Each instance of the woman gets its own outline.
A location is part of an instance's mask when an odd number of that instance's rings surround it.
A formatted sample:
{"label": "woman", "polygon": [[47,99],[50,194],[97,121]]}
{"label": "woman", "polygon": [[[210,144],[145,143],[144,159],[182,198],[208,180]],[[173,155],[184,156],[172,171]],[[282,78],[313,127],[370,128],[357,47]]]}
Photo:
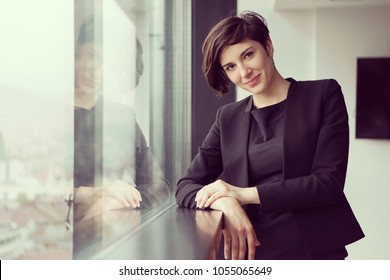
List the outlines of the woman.
{"label": "woman", "polygon": [[276,69],[273,60],[274,50],[266,22],[262,16],[248,11],[239,17],[228,17],[213,27],[206,38],[203,47],[203,70],[209,85],[221,95],[226,93],[230,82],[252,93],[248,98],[222,107],[217,113],[216,120],[185,175],[179,180],[176,195],[177,203],[184,207],[221,210],[224,214],[224,258],[242,259],[343,259],[348,255],[345,246],[356,241],[364,236],[343,192],[348,158],[349,133],[347,112],[340,86],[334,79],[299,82],[292,79],[284,79]]}

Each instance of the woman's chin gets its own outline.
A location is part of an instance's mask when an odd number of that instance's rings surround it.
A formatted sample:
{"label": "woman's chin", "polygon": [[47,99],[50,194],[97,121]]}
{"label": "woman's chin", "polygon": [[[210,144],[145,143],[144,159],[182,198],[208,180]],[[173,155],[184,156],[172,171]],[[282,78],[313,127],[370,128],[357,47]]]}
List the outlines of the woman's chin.
{"label": "woman's chin", "polygon": [[94,87],[80,86],[81,87],[76,87],[75,90],[76,95],[80,96],[91,97],[97,94],[98,90],[95,88]]}

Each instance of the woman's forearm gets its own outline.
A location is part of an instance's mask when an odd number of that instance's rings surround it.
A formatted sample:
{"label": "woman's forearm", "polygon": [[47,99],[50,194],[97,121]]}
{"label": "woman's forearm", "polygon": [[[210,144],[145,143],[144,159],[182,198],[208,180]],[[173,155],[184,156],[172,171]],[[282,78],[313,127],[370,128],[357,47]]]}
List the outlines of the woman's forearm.
{"label": "woman's forearm", "polygon": [[260,204],[260,198],[256,187],[250,187],[246,188],[239,188],[239,192],[238,190],[239,195],[239,199],[238,199],[241,205],[250,204]]}

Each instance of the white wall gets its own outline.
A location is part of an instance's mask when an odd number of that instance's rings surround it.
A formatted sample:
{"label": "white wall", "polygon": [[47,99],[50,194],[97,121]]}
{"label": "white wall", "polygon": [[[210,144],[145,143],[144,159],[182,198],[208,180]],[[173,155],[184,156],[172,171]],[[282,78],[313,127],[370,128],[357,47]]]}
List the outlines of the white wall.
{"label": "white wall", "polygon": [[327,77],[332,76],[336,77],[342,86],[349,112],[351,138],[350,159],[346,187],[346,193],[355,212],[366,234],[366,238],[348,247],[352,258],[365,259],[390,259],[390,140],[373,140],[355,139],[356,83],[356,58],[361,57],[390,56],[390,38],[388,30],[390,23],[390,8],[355,8],[321,9],[317,11],[316,65],[317,77]]}
{"label": "white wall", "polygon": [[[390,56],[390,37],[388,31],[390,24],[390,8],[333,8],[309,10],[274,11],[273,6],[274,1],[264,0],[253,1],[249,0],[238,0],[238,12],[246,10],[253,10],[263,15],[268,21],[275,49],[275,64],[284,78],[291,76],[299,80],[331,77],[337,79],[342,86],[345,97],[350,118],[350,158],[345,191],[351,205],[366,235],[365,239],[348,246],[349,259],[390,259],[390,140],[371,140],[355,139],[356,79],[356,58],[364,56]],[[240,99],[247,94],[240,91],[238,97]]]}

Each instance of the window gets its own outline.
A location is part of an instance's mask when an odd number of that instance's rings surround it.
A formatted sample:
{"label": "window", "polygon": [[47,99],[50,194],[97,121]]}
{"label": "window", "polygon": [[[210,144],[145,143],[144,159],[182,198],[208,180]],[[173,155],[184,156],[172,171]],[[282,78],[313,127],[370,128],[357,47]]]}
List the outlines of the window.
{"label": "window", "polygon": [[[177,0],[147,0],[92,0],[62,1],[40,0],[28,2],[22,7],[9,0],[0,3],[0,26],[3,36],[0,71],[2,78],[0,84],[0,188],[0,258],[5,259],[49,259],[90,258],[123,236],[128,235],[172,203],[176,182],[190,161],[190,41],[190,2]],[[133,185],[133,194],[139,192],[142,198],[139,209],[134,210],[122,206],[126,202],[117,196]],[[65,226],[68,208],[64,200],[70,193],[75,201],[69,214],[70,226],[68,231]]]}

